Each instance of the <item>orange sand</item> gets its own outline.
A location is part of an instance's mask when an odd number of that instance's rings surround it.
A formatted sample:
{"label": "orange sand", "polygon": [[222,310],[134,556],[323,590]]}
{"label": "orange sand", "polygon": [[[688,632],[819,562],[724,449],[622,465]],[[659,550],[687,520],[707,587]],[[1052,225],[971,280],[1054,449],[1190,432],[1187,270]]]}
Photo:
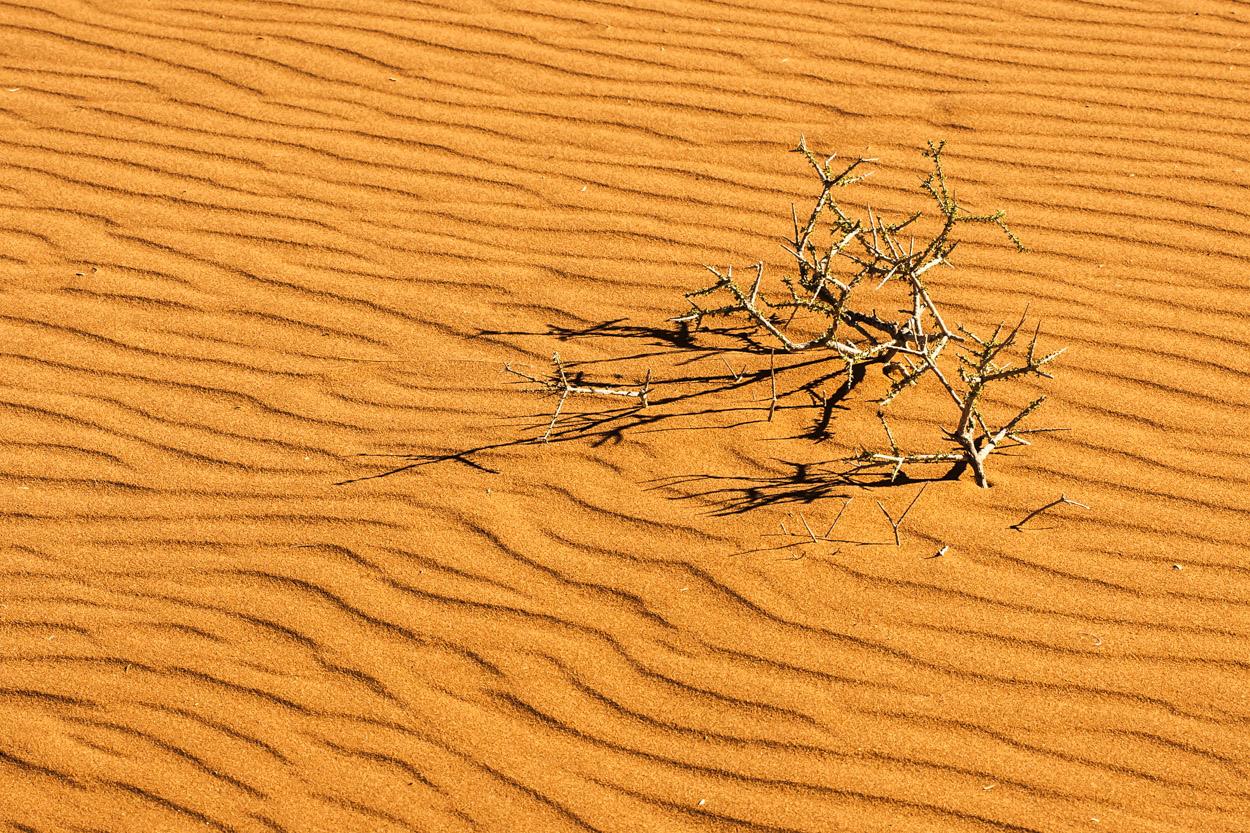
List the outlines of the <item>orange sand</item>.
{"label": "orange sand", "polygon": [[[755,2],[491,3],[41,0],[0,6],[0,490],[0,827],[17,831],[1244,831],[1250,829],[1250,208],[1250,8],[1243,2],[1107,5],[1086,2],[838,4]],[[735,387],[709,344],[675,342],[667,320],[706,276],[698,264],[784,266],[790,204],[810,199],[814,180],[789,150],[803,133],[816,149],[880,157],[876,176],[845,199],[895,213],[915,204],[925,139],[948,138],[948,174],[971,207],[1005,207],[1032,255],[977,234],[934,285],[956,319],[981,328],[1032,304],[1046,347],[1068,344],[1037,424],[1071,427],[991,465],[996,488],[939,480],[910,513],[898,548],[875,500],[898,513],[918,487],[856,488],[820,472],[877,431],[868,384],[813,442],[814,407],[799,386],[820,374],[794,357],[778,357],[780,408],[768,423],[766,382]],[[628,384],[653,370],[656,403],[636,414],[609,400],[571,399],[550,445],[536,445],[553,407],[498,373],[507,361],[540,373],[554,350],[593,381]],[[838,546],[775,537],[782,523],[827,526],[848,496]],[[897,432],[921,445],[937,426],[921,407],[899,405]],[[1016,532],[1008,526],[1061,493],[1092,508],[1061,507]],[[731,360],[758,373],[768,357],[738,351]]]}

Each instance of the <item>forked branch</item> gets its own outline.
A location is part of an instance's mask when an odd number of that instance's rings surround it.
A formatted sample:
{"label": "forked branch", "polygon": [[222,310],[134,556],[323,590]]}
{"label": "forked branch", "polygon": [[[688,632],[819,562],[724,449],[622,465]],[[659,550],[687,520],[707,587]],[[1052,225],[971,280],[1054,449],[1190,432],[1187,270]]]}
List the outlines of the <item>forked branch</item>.
{"label": "forked branch", "polygon": [[[946,391],[955,410],[944,434],[951,447],[920,453],[903,453],[882,417],[891,452],[865,451],[853,459],[857,469],[889,468],[892,483],[907,465],[966,463],[980,486],[990,485],[985,470],[986,458],[1009,440],[1016,445],[1028,445],[1021,435],[1047,429],[1026,430],[1019,426],[1045,401],[1042,396],[993,428],[981,410],[989,387],[1030,376],[1052,378],[1046,367],[1063,349],[1039,357],[1036,350],[1040,326],[1035,329],[1021,364],[1002,361],[1017,342],[1028,312],[1014,326],[1000,325],[989,338],[983,338],[959,324],[947,324],[928,284],[930,272],[940,265],[951,266],[950,256],[959,242],[954,233],[963,224],[990,224],[999,227],[1019,251],[1026,248],[1004,222],[1004,212],[976,213],[965,209],[947,181],[942,154],[945,144],[930,142],[924,153],[934,166],[920,187],[938,206],[940,226],[936,234],[920,246],[910,231],[905,243],[901,233],[922,218],[920,211],[891,224],[869,206],[864,218],[853,218],[837,201],[834,191],[867,178],[860,166],[874,160],[858,158],[835,168],[836,155],[820,161],[802,138],[797,149],[820,178],[820,191],[804,222],[792,205],[792,237],[782,246],[792,259],[795,273],[782,279],[790,297],[773,301],[763,289],[764,265],[756,264],[750,288],[736,282],[732,268],[706,267],[717,280],[686,295],[692,310],[671,320],[697,329],[708,318],[744,319],[766,341],[757,348],[791,352],[826,351],[845,364],[848,394],[855,383],[855,366],[880,361],[892,376],[892,385],[879,403],[882,408],[930,376]],[[909,300],[897,316],[883,316],[856,303],[864,291],[875,292],[892,282],[903,284]],[[789,330],[799,312],[824,318],[817,335],[796,339]],[[961,352],[953,362],[944,353],[951,343]],[[828,243],[818,242],[820,228],[827,227]],[[724,299],[720,304],[707,304],[706,297]]]}
{"label": "forked branch", "polygon": [[899,533],[899,529],[904,520],[913,507],[923,494],[928,484],[926,482],[920,490],[900,516],[896,522],[883,505],[878,499],[877,505],[890,523],[892,527],[895,539],[896,546],[901,546],[901,538]]}

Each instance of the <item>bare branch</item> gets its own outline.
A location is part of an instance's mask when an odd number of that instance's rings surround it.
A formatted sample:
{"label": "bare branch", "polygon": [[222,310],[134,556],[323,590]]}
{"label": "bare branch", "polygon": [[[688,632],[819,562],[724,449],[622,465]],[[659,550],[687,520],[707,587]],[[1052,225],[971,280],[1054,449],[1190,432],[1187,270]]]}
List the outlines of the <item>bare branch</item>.
{"label": "bare branch", "polygon": [[[984,338],[961,324],[946,321],[930,280],[939,264],[949,266],[963,224],[997,224],[1019,250],[1025,247],[1005,224],[1003,211],[975,213],[966,209],[947,180],[943,142],[929,142],[923,153],[933,165],[919,187],[936,205],[940,227],[927,241],[912,234],[904,246],[899,233],[922,217],[919,211],[894,224],[869,205],[863,218],[852,218],[837,202],[834,190],[862,180],[861,165],[872,160],[860,157],[835,170],[837,155],[816,157],[802,136],[796,148],[819,177],[821,187],[804,222],[791,204],[792,238],[783,245],[798,272],[781,278],[788,295],[774,302],[765,286],[763,264],[759,262],[749,291],[737,283],[731,271],[707,267],[716,281],[686,294],[692,310],[672,320],[695,329],[706,319],[727,317],[745,321],[754,336],[767,339],[758,349],[770,348],[771,422],[777,407],[774,352],[827,351],[845,363],[847,394],[857,385],[856,367],[878,362],[895,370],[888,390],[878,403],[883,408],[906,391],[934,378],[951,404],[950,419],[941,423],[944,447],[919,453],[901,451],[889,425],[882,419],[890,452],[864,451],[853,459],[856,471],[889,467],[891,482],[910,465],[965,462],[979,486],[989,486],[985,460],[998,449],[1029,445],[1024,434],[1051,429],[1022,429],[1021,424],[1046,398],[1040,397],[1004,422],[995,415],[992,395],[1002,383],[1034,377],[1052,378],[1048,366],[1064,349],[1038,356],[1039,322],[1030,337],[1025,328],[1031,311],[1027,304],[1018,320],[1002,323]],[[905,287],[907,302],[896,314],[881,314],[861,301],[863,293],[885,288],[888,282]],[[808,328],[800,338],[791,327],[809,326],[813,316],[824,316],[819,333],[813,336]],[[819,230],[831,234],[828,249],[816,242]],[[838,335],[843,323],[855,331],[854,340]],[[955,342],[954,359],[943,351]]]}
{"label": "bare branch", "polygon": [[896,522],[879,500],[877,504],[892,526],[896,542],[896,546],[901,546],[901,538],[899,532],[899,528],[907,515],[922,495],[927,487],[928,483],[924,483],[915,497],[901,515]]}
{"label": "bare branch", "polygon": [[570,392],[567,388],[561,395],[555,411],[546,431],[541,439],[542,443],[547,443],[558,419],[564,404]]}
{"label": "bare branch", "polygon": [[853,499],[853,496],[847,498],[828,530],[825,537],[827,538],[828,536],[836,526],[848,506]]}
{"label": "bare branch", "polygon": [[569,380],[558,352],[553,354],[552,359],[554,370],[551,376],[545,378],[535,376],[513,368],[510,362],[505,364],[502,372],[507,372],[539,385],[533,392],[559,394],[559,400],[552,418],[544,435],[540,438],[543,443],[548,443],[568,396],[575,394],[626,397],[639,399],[638,407],[647,407],[651,383],[652,371],[648,368],[645,379],[639,390],[633,390],[576,384]]}

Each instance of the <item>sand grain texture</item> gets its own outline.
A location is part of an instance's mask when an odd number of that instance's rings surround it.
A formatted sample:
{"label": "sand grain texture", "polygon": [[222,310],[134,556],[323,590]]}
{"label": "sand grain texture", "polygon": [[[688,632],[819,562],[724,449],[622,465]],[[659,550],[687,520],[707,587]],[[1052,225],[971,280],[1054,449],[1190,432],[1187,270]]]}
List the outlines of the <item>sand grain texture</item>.
{"label": "sand grain texture", "polygon": [[[1250,7],[1243,3],[988,3],[800,4],[669,0],[638,3],[211,2],[0,2],[0,490],[0,824],[14,830],[427,831],[1243,831],[1250,816],[1250,290]],[[873,501],[901,511],[918,487],[859,490],[817,472],[877,430],[869,403],[835,413],[820,443],[808,437],[820,414],[800,387],[820,372],[797,357],[778,357],[781,408],[767,422],[766,356],[733,354],[753,382],[735,387],[714,350],[674,340],[668,318],[703,278],[699,263],[782,266],[790,206],[815,192],[792,147],[802,133],[816,149],[880,157],[874,180],[846,197],[894,213],[914,205],[925,139],[948,138],[950,177],[973,207],[1003,206],[1034,253],[1018,256],[994,236],[975,234],[937,290],[956,318],[981,328],[1032,304],[1047,346],[1067,344],[1041,422],[1073,428],[997,461],[995,489],[936,481],[907,519],[899,548]],[[552,407],[499,373],[506,361],[542,373],[553,350],[590,380],[631,385],[652,369],[656,401],[637,414],[611,400],[572,399],[549,444],[536,446]],[[802,516],[819,529],[853,496],[834,545],[768,537]],[[937,426],[919,403],[898,410],[898,432],[921,443]],[[1063,492],[1091,508],[1060,507],[1017,532],[1008,526]]]}

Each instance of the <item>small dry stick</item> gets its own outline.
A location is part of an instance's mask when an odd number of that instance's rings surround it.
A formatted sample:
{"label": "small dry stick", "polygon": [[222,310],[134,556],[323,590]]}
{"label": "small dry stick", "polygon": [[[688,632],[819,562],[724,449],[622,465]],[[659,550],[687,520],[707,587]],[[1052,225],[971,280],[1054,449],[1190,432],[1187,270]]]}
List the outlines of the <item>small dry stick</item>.
{"label": "small dry stick", "polygon": [[853,500],[853,496],[847,498],[834,521],[830,526],[825,537],[827,538],[839,521],[849,504]]}
{"label": "small dry stick", "polygon": [[897,546],[901,547],[901,539],[899,533],[899,528],[906,516],[919,499],[927,487],[928,483],[926,482],[913,500],[900,516],[896,522],[878,499],[877,504],[892,526]]}
{"label": "small dry stick", "polygon": [[1032,512],[1023,519],[1009,528],[1015,529],[1021,532],[1023,526],[1027,521],[1053,507],[1063,504],[1070,504],[1081,508],[1090,509],[1088,506],[1066,498],[1066,495],[1061,494],[1060,498],[1037,509]]}
{"label": "small dry stick", "polygon": [[[742,375],[734,370],[727,360],[722,355],[721,359],[731,374],[735,383],[741,381]],[[744,366],[744,372],[745,370],[745,364]]]}
{"label": "small dry stick", "polygon": [[818,540],[802,513],[799,513],[799,517],[812,540],[813,543],[819,543]]}
{"label": "small dry stick", "polygon": [[[800,512],[797,516],[803,526],[807,536],[812,543],[831,542],[830,535],[851,499],[848,497],[837,517],[824,536],[817,536],[804,514]],[[790,531],[783,520],[780,524],[781,533],[765,533],[765,537],[774,536],[804,538],[804,533],[796,531]],[[794,513],[787,513],[789,518],[795,517]]]}
{"label": "small dry stick", "polygon": [[541,440],[543,443],[547,443],[559,417],[566,399],[569,395],[570,391],[567,387],[562,393],[552,418]]}

